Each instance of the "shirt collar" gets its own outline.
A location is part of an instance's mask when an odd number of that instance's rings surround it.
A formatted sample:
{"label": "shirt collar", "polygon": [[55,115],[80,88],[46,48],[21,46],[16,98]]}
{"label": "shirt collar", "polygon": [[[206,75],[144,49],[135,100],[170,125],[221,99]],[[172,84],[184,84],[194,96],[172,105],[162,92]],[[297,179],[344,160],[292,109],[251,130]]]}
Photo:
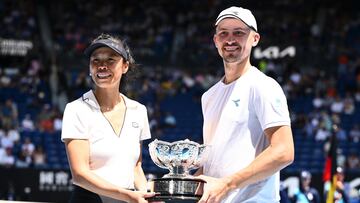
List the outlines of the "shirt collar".
{"label": "shirt collar", "polygon": [[[99,105],[97,100],[92,90],[89,90],[89,91],[83,94],[82,96],[82,100],[89,105],[97,109],[100,109],[100,105]],[[132,108],[136,109],[138,105],[137,102],[134,101],[130,99],[124,95],[120,93],[119,93],[122,98],[124,99],[126,107],[129,108],[134,109]]]}

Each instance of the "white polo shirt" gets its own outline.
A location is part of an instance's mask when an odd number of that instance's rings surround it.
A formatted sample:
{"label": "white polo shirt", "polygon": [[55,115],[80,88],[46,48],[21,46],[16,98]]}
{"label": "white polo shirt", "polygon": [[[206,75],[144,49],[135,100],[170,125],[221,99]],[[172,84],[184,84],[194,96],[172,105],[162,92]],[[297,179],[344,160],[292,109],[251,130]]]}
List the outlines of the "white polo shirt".
{"label": "white polo shirt", "polygon": [[151,138],[148,122],[147,111],[145,106],[120,94],[126,103],[126,110],[124,124],[118,137],[109,122],[102,113],[98,103],[91,89],[80,98],[72,102],[67,104],[64,112],[62,132],[61,138],[63,142],[66,139],[82,139],[89,140],[90,146],[90,169],[96,174],[112,184],[125,188],[134,188],[134,171],[135,165],[140,155],[140,141]]}
{"label": "white polo shirt", "polygon": [[[286,98],[280,86],[276,81],[262,73],[255,67],[251,67],[245,74],[235,81],[227,85],[220,81],[203,94],[202,99],[202,108],[204,120],[203,129],[204,143],[211,145],[209,156],[204,166],[204,174],[210,176],[218,178],[228,176],[235,173],[249,165],[269,144],[264,133],[264,130],[271,127],[285,125],[290,126],[290,120]],[[222,202],[231,203],[247,202],[268,203],[279,202],[279,172],[264,180],[233,192]]]}

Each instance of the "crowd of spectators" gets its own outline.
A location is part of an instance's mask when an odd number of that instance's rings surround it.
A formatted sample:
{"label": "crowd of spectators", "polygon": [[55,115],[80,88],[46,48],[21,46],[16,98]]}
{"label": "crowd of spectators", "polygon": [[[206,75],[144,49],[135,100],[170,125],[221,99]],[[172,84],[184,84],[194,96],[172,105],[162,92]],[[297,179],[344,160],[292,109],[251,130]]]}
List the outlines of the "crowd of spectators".
{"label": "crowd of spectators", "polygon": [[2,28],[0,31],[0,37],[3,38],[19,39],[24,40],[33,40],[36,35],[34,33],[38,32],[37,28],[36,17],[36,8],[32,1],[25,1],[20,3],[7,0],[0,2],[0,25]]}

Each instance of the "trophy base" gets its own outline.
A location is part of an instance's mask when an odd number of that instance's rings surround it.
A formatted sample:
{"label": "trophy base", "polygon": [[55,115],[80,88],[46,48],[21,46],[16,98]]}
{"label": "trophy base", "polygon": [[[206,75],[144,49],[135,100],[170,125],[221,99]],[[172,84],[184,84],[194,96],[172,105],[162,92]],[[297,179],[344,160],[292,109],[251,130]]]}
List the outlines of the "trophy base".
{"label": "trophy base", "polygon": [[156,195],[156,196],[149,198],[145,199],[149,202],[157,202],[176,203],[197,203],[200,199],[200,197],[191,197],[187,196],[169,195]]}
{"label": "trophy base", "polygon": [[204,185],[205,181],[197,179],[187,178],[159,178],[153,180],[153,186],[150,190],[157,193],[155,196],[147,199],[150,202],[156,202],[189,203],[198,202],[203,194],[200,194],[199,189]]}

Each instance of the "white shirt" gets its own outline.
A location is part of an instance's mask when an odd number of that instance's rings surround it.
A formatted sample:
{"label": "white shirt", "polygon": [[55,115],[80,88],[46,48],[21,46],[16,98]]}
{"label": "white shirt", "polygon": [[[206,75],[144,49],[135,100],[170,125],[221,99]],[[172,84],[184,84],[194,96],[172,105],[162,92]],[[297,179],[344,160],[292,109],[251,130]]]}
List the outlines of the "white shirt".
{"label": "white shirt", "polygon": [[[227,85],[220,81],[203,94],[202,99],[202,108],[204,119],[203,134],[205,144],[211,145],[209,156],[204,166],[204,174],[210,176],[219,178],[233,174],[249,165],[269,144],[264,133],[264,130],[271,127],[285,125],[290,126],[290,120],[286,98],[280,86],[276,81],[262,73],[256,67],[251,67],[245,74],[235,81]],[[223,202],[230,203],[249,202],[266,203],[279,201],[279,171],[265,180],[250,185],[242,189],[238,189],[229,195]]]}
{"label": "white shirt", "polygon": [[344,108],[344,104],[343,101],[339,100],[335,100],[331,105],[331,107],[330,107],[332,112],[338,113],[342,113]]}
{"label": "white shirt", "polygon": [[31,131],[35,129],[33,121],[29,118],[27,118],[25,117],[23,121],[22,119],[22,127],[24,130],[28,130]]}
{"label": "white shirt", "polygon": [[30,142],[31,143],[23,143],[21,149],[22,147],[22,151],[26,151],[27,156],[28,155],[32,155],[35,149],[35,148],[34,144]]}
{"label": "white shirt", "polygon": [[62,137],[62,142],[66,139],[82,139],[89,140],[90,146],[90,169],[96,174],[112,184],[125,188],[134,188],[134,169],[140,155],[140,141],[151,138],[148,122],[147,111],[145,106],[120,94],[125,101],[126,109],[124,123],[120,133],[120,136],[116,135],[111,125],[102,113],[98,103],[92,91],[89,91],[80,98],[66,105],[63,118]]}
{"label": "white shirt", "polygon": [[0,166],[3,165],[13,165],[15,162],[15,158],[12,154],[7,152],[7,149],[1,148],[0,146]]}
{"label": "white shirt", "polygon": [[0,143],[3,148],[13,148],[14,144],[14,141],[13,140],[9,135],[8,133],[6,136],[0,137],[1,139],[0,141],[2,142]]}

